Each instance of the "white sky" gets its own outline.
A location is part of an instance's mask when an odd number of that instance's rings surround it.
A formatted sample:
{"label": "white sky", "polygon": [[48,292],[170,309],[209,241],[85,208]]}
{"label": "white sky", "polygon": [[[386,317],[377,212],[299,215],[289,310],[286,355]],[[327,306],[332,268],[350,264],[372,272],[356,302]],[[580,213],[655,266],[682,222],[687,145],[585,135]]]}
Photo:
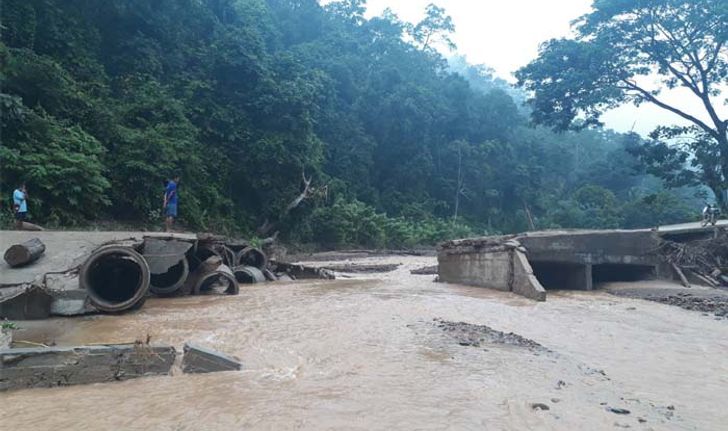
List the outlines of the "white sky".
{"label": "white sky", "polygon": [[[593,0],[368,0],[367,16],[377,16],[388,6],[403,20],[415,23],[422,19],[426,6],[432,2],[444,8],[453,19],[456,29],[453,39],[458,47],[458,53],[466,56],[471,64],[485,64],[494,69],[497,75],[511,82],[515,81],[513,73],[537,56],[539,44],[547,39],[570,36],[570,22],[589,12]],[[629,105],[609,112],[602,118],[608,127],[624,132],[633,130],[644,135],[650,132],[658,125],[685,124],[682,119],[654,105],[644,105],[639,108]],[[664,95],[665,101],[676,104],[700,118],[705,118],[704,112],[696,97],[683,90]]]}

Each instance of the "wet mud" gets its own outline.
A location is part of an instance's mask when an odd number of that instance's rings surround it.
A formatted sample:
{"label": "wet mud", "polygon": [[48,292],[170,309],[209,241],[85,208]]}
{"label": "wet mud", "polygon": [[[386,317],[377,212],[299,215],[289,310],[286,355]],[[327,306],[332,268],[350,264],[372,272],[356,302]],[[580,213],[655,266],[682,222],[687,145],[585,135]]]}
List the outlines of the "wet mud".
{"label": "wet mud", "polygon": [[645,300],[673,306],[714,316],[718,319],[728,321],[728,290],[724,289],[697,287],[687,288],[663,281],[648,281],[640,283],[609,283],[602,286],[612,295]]}
{"label": "wet mud", "polygon": [[535,351],[547,352],[548,350],[538,343],[522,336],[511,332],[507,333],[493,329],[485,325],[478,325],[462,322],[452,322],[439,319],[434,319],[433,324],[455,340],[460,346],[485,347],[491,345],[504,345],[520,347]]}

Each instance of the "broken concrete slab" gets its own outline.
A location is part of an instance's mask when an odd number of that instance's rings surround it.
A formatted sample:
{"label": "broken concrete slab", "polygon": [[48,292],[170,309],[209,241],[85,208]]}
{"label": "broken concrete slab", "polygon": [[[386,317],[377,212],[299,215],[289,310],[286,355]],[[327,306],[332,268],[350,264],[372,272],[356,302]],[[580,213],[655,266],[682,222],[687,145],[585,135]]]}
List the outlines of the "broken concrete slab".
{"label": "broken concrete slab", "polygon": [[2,328],[4,329],[0,329],[0,350],[4,349],[9,348],[12,342],[13,337],[12,330],[10,329],[6,329]]}
{"label": "broken concrete slab", "polygon": [[76,316],[97,313],[100,311],[93,306],[86,290],[79,289],[70,290],[50,291],[52,298],[50,314],[56,316]]}
{"label": "broken concrete slab", "polygon": [[344,264],[330,264],[321,266],[321,268],[336,272],[347,273],[382,273],[391,272],[397,269],[401,265],[400,263],[392,264],[372,264],[350,263]]}
{"label": "broken concrete slab", "polygon": [[46,274],[44,278],[45,287],[52,298],[50,312],[51,315],[62,316],[75,316],[96,313],[100,311],[94,307],[91,302],[87,291],[79,287],[78,275],[77,270],[60,274]]}
{"label": "broken concrete slab", "polygon": [[527,258],[525,253],[518,248],[514,248],[511,255],[512,263],[512,271],[511,290],[515,293],[537,301],[546,301],[546,291],[534,274],[533,270]]}
{"label": "broken concrete slab", "polygon": [[39,286],[28,284],[22,284],[20,285],[0,288],[0,318],[15,320],[29,320],[44,319],[50,316],[50,307],[52,299],[46,290]]}
{"label": "broken concrete slab", "polygon": [[193,343],[185,343],[183,350],[184,354],[182,362],[182,369],[184,373],[205,373],[225,371],[234,371],[242,369],[242,365],[239,359]]}
{"label": "broken concrete slab", "polygon": [[163,345],[153,346],[135,343],[133,344],[69,347],[49,347],[10,349],[0,350],[0,391],[31,388],[49,387],[117,381],[147,376],[169,374],[175,358],[175,347]]}
{"label": "broken concrete slab", "polygon": [[335,274],[331,271],[324,268],[319,268],[298,264],[288,263],[270,260],[270,263],[276,273],[285,273],[293,279],[327,279],[332,280],[336,278]]}
{"label": "broken concrete slab", "polygon": [[111,232],[89,231],[78,232],[66,231],[47,231],[30,233],[21,231],[3,231],[0,243],[4,246],[24,242],[33,237],[39,238],[47,247],[43,257],[30,266],[26,266],[11,270],[4,260],[0,260],[0,272],[2,272],[2,283],[13,284],[30,283],[39,279],[43,274],[55,272],[64,272],[70,269],[79,267],[88,257],[95,250],[101,245],[122,242],[127,243],[136,242],[141,243],[141,239],[146,237],[165,238],[186,241],[196,241],[196,235],[190,234],[164,234],[152,235],[147,232]]}
{"label": "broken concrete slab", "polygon": [[151,274],[161,274],[165,273],[172,267],[178,264],[185,256],[189,249],[193,246],[192,242],[180,240],[149,237],[144,237],[143,250],[142,254],[147,262]]}

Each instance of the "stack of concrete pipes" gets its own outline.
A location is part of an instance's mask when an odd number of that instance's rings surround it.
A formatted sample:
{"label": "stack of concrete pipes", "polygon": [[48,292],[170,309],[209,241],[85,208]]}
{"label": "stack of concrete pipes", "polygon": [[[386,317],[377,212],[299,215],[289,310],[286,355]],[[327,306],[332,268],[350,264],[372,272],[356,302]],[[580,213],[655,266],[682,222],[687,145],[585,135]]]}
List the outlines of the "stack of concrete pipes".
{"label": "stack of concrete pipes", "polygon": [[149,293],[161,297],[212,294],[224,294],[235,295],[239,293],[239,283],[246,284],[277,280],[276,276],[267,269],[268,259],[265,253],[259,249],[244,243],[227,244],[220,241],[187,241],[175,239],[145,238],[143,242],[130,245],[105,245],[94,251],[79,269],[79,287],[87,292],[91,305],[102,312],[118,312],[141,307]]}

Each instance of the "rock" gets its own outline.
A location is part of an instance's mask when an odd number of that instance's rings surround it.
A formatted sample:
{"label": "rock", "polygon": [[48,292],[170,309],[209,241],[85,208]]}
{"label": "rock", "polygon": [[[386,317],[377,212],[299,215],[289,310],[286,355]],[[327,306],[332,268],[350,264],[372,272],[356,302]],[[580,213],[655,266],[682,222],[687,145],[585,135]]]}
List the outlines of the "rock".
{"label": "rock", "polygon": [[547,405],[543,403],[533,403],[532,402],[531,407],[533,410],[540,410],[545,411],[550,410],[550,407]]}
{"label": "rock", "polygon": [[617,414],[622,415],[626,415],[631,413],[629,410],[622,408],[609,407],[608,406],[607,411]]}
{"label": "rock", "polygon": [[0,350],[0,391],[19,389],[62,386],[117,381],[152,375],[168,375],[175,359],[175,349],[171,346],[153,346],[136,343],[134,344],[68,347],[51,347],[8,349]]}
{"label": "rock", "polygon": [[204,373],[224,371],[236,371],[242,369],[242,364],[237,358],[191,343],[186,343],[183,348],[184,354],[182,362],[182,369],[184,373]]}

